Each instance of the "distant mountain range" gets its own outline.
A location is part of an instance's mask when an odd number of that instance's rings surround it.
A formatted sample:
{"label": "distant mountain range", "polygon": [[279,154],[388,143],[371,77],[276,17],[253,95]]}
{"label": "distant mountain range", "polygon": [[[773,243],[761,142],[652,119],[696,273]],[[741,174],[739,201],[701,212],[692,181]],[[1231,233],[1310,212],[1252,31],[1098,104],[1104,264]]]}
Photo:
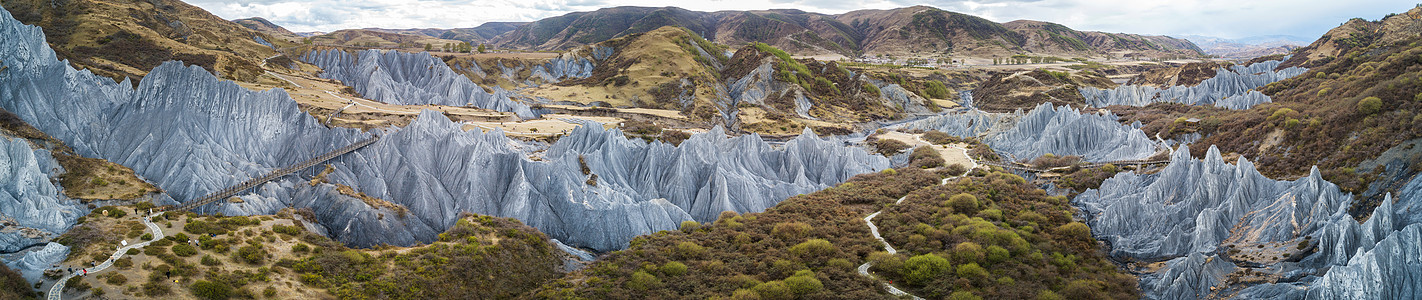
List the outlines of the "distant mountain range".
{"label": "distant mountain range", "polygon": [[[977,57],[1007,57],[1021,54],[1045,56],[1076,57],[1091,56],[1142,57],[1191,56],[1204,55],[1204,51],[1188,40],[1164,36],[1078,31],[1056,23],[1024,20],[1003,23],[926,6],[916,6],[887,10],[859,10],[836,15],[823,14],[794,10],[732,11],[702,12],[673,7],[616,7],[587,12],[576,12],[532,22],[491,22],[472,28],[440,29],[395,29],[367,28],[363,30],[424,36],[509,48],[531,50],[566,50],[652,30],[665,26],[683,27],[716,43],[728,45],[742,45],[752,42],[763,42],[797,55],[836,54],[853,57],[864,55],[917,55],[928,56],[942,54]],[[302,36],[326,35],[324,33],[296,33]]]}
{"label": "distant mountain range", "polygon": [[1134,53],[1145,55],[1196,55],[1204,52],[1187,40],[1161,36],[1076,31],[1058,24],[1034,21],[1018,21],[1001,24],[978,17],[925,6],[915,6],[888,10],[859,10],[836,15],[830,15],[794,10],[734,11],[701,12],[672,7],[617,7],[588,12],[577,12],[536,21],[493,39],[493,43],[502,47],[542,50],[563,50],[671,25],[687,28],[713,41],[728,45],[739,45],[751,42],[764,42],[798,55],[839,54],[848,56],[888,54],[895,55],[946,53],[982,57],[1002,57],[1025,53],[1077,56]]}
{"label": "distant mountain range", "polygon": [[1248,58],[1278,54],[1284,54],[1311,43],[1311,39],[1287,35],[1277,35],[1255,36],[1236,39],[1232,39],[1195,35],[1187,35],[1183,37],[1203,49],[1206,54],[1227,58]]}

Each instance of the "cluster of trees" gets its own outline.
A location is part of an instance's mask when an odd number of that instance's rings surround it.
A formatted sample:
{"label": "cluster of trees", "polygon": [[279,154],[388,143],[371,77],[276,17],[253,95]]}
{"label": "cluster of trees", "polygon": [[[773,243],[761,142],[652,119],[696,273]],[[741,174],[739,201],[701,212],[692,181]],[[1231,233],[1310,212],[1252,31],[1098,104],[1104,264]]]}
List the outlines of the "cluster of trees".
{"label": "cluster of trees", "polygon": [[[464,42],[459,43],[445,43],[440,49],[445,52],[472,53],[477,50],[477,53],[485,53],[487,49],[485,44],[480,44],[476,46],[472,46],[470,43]],[[433,44],[427,43],[423,45],[425,51],[434,51],[436,46]]]}

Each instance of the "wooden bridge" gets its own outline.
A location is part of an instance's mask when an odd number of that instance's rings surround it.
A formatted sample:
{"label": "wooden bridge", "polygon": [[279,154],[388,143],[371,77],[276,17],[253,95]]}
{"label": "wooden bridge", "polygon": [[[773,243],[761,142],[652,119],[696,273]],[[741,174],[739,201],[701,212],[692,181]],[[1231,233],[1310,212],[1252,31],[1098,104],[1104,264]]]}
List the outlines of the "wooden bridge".
{"label": "wooden bridge", "polygon": [[1140,166],[1168,164],[1171,160],[1123,160],[1119,161],[1102,162],[1068,166],[1048,168],[1038,168],[1019,163],[1009,163],[986,161],[980,162],[981,164],[999,167],[1006,169],[1016,170],[1034,173],[1063,172],[1076,168],[1088,169],[1101,167],[1109,164],[1117,166]]}
{"label": "wooden bridge", "polygon": [[162,210],[186,211],[227,198],[239,193],[267,182],[316,165],[369,145],[379,140],[379,136],[372,136],[371,138],[358,142],[295,165],[273,171],[261,177],[255,178],[188,202],[176,207],[167,207]]}

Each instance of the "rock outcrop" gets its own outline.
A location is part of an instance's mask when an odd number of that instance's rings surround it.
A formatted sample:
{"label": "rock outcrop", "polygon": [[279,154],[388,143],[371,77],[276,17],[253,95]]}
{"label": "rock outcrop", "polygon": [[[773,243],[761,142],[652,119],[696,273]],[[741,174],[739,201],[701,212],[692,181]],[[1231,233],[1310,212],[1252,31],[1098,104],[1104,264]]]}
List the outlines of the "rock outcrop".
{"label": "rock outcrop", "polygon": [[898,125],[902,129],[936,130],[960,137],[978,137],[999,153],[1009,154],[1017,160],[1030,160],[1049,153],[1061,156],[1072,155],[1083,156],[1086,160],[1100,162],[1109,161],[1143,159],[1155,154],[1161,148],[1140,130],[1138,125],[1123,125],[1117,122],[1118,117],[1109,113],[1084,113],[1066,106],[1055,107],[1048,103],[1042,103],[1028,113],[998,114],[974,110],[931,117]]}
{"label": "rock outcrop", "polygon": [[[1094,235],[1110,244],[1112,256],[1124,261],[1165,262],[1165,266],[1141,277],[1141,287],[1148,299],[1192,299],[1214,297],[1301,299],[1407,299],[1422,296],[1416,289],[1422,270],[1417,262],[1422,256],[1422,240],[1418,237],[1422,216],[1422,180],[1413,180],[1403,190],[1395,203],[1390,196],[1361,225],[1347,213],[1353,198],[1322,178],[1316,168],[1306,177],[1291,181],[1273,180],[1263,176],[1244,158],[1228,165],[1213,146],[1202,160],[1191,158],[1187,149],[1176,151],[1169,166],[1157,174],[1122,173],[1104,182],[1099,190],[1089,190],[1072,200],[1085,215]],[[1253,276],[1262,280],[1240,280],[1235,276]]]}
{"label": "rock outcrop", "polygon": [[1158,151],[1157,144],[1139,130],[1139,125],[1132,126],[1119,124],[1117,115],[1109,113],[1084,113],[1066,106],[1054,107],[1049,103],[1043,103],[1019,118],[1015,126],[1011,129],[987,138],[983,141],[996,150],[1010,154],[1021,160],[1032,159],[1049,153],[1060,156],[1073,155],[1082,156],[1085,160],[1098,162],[1140,159],[1147,158]]}
{"label": "rock outcrop", "polygon": [[1144,106],[1159,102],[1171,102],[1192,105],[1210,105],[1231,109],[1246,109],[1258,104],[1272,102],[1269,97],[1253,90],[1268,84],[1290,78],[1304,73],[1307,69],[1295,67],[1275,70],[1283,61],[1266,61],[1245,66],[1237,65],[1216,70],[1216,76],[1193,86],[1178,85],[1163,89],[1146,85],[1123,85],[1116,88],[1107,90],[1090,87],[1082,87],[1079,91],[1086,99],[1087,104],[1094,107],[1102,107],[1115,105]]}
{"label": "rock outcrop", "polygon": [[25,140],[0,137],[0,253],[8,253],[41,243],[49,238],[56,237],[69,229],[79,217],[87,214],[87,210],[79,201],[68,198],[59,193],[59,188],[50,180],[61,172],[53,158],[46,150],[33,150]]}
{"label": "rock outcrop", "polygon": [[71,248],[58,243],[50,242],[41,247],[37,246],[14,254],[6,255],[4,263],[11,269],[20,273],[24,278],[30,282],[40,282],[43,278],[43,271],[63,262],[69,253]]}
{"label": "rock outcrop", "polygon": [[426,53],[410,53],[395,51],[365,50],[354,54],[342,50],[332,49],[311,52],[301,57],[303,61],[321,67],[324,71],[319,75],[323,78],[339,80],[352,87],[364,97],[392,104],[407,105],[421,105],[430,104],[452,106],[470,106],[515,113],[524,118],[533,118],[537,116],[528,105],[512,100],[513,93],[494,86],[488,91],[453,70],[441,60]]}

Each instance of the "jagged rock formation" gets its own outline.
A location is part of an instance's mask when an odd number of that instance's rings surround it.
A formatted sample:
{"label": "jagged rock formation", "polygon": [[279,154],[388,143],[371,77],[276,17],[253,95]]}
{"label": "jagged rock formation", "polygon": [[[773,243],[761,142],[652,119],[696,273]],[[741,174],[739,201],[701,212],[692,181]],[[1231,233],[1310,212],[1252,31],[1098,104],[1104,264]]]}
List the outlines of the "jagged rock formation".
{"label": "jagged rock formation", "polygon": [[42,279],[43,271],[64,261],[70,251],[70,248],[58,243],[50,242],[41,247],[33,248],[11,255],[12,260],[5,261],[6,266],[19,272],[24,278],[30,282],[38,282]]}
{"label": "jagged rock formation", "polygon": [[87,214],[87,210],[79,201],[70,199],[59,193],[59,188],[50,181],[60,173],[58,165],[47,150],[32,150],[25,140],[0,137],[0,253],[9,253],[37,244],[64,233],[74,224],[77,218]]}
{"label": "jagged rock formation", "polygon": [[[1389,196],[1362,225],[1355,221],[1347,211],[1353,199],[1333,184],[1323,180],[1315,167],[1309,176],[1293,181],[1276,181],[1260,175],[1249,161],[1242,158],[1234,165],[1225,163],[1217,149],[1212,146],[1204,159],[1190,158],[1188,148],[1176,151],[1168,168],[1156,174],[1123,173],[1105,181],[1099,190],[1089,190],[1072,201],[1081,208],[1096,237],[1109,242],[1112,256],[1125,261],[1165,261],[1165,267],[1141,277],[1143,292],[1151,299],[1190,299],[1216,297],[1299,299],[1403,299],[1420,297],[1415,288],[1422,272],[1416,262],[1422,253],[1422,239],[1418,239],[1422,180],[1410,181],[1395,204]],[[1237,276],[1255,276],[1264,280],[1244,281]]]}
{"label": "jagged rock formation", "polygon": [[1192,105],[1210,105],[1231,109],[1246,109],[1261,103],[1272,102],[1269,97],[1253,90],[1259,87],[1304,73],[1307,69],[1295,67],[1275,70],[1283,61],[1266,61],[1245,66],[1237,65],[1216,70],[1216,76],[1193,86],[1178,85],[1163,89],[1151,86],[1139,85],[1124,85],[1108,90],[1086,87],[1080,89],[1080,93],[1086,98],[1087,104],[1096,107],[1115,105],[1143,106],[1159,102],[1171,102]]}
{"label": "jagged rock formation", "polygon": [[[527,160],[522,153],[505,146],[512,142],[500,133],[465,132],[437,113],[427,112],[413,123],[349,159],[342,160],[330,176],[333,182],[359,187],[366,194],[407,206],[413,214],[442,229],[453,223],[461,211],[517,218],[566,243],[602,251],[620,249],[634,236],[677,227],[682,220],[714,221],[722,211],[761,211],[792,195],[823,189],[857,174],[888,168],[887,159],[818,138],[808,131],[777,151],[754,135],[729,138],[719,129],[696,135],[677,146],[628,140],[617,130],[602,130],[600,126],[583,126],[557,141],[546,154],[547,163]],[[412,156],[434,156],[419,159]]]}
{"label": "jagged rock formation", "polygon": [[[604,251],[622,248],[635,235],[676,228],[684,220],[713,221],[722,210],[760,211],[787,197],[828,187],[857,174],[888,168],[888,160],[808,133],[777,149],[755,136],[727,137],[719,130],[693,136],[679,146],[627,140],[620,132],[586,125],[553,144],[544,161],[532,161],[500,132],[466,132],[438,112],[426,111],[406,128],[384,128],[380,142],[332,161],[327,183],[308,183],[314,169],[254,188],[240,203],[220,202],[198,210],[236,214],[269,214],[282,207],[310,208],[335,239],[358,247],[382,244],[405,245],[432,240],[463,212],[515,217],[571,245]],[[130,167],[177,199],[191,199],[360,140],[367,135],[352,129],[323,127],[280,90],[254,92],[217,79],[200,68],[169,62],[153,70],[134,90],[128,82],[115,83],[55,60],[36,27],[25,26],[4,15],[0,17],[0,33],[12,38],[0,42],[0,59],[9,69],[0,73],[0,106],[87,156],[104,158]],[[392,87],[391,68],[381,67],[367,87],[376,94],[420,93],[415,84]],[[422,58],[370,53],[369,70],[386,58],[397,67]],[[335,184],[345,185],[372,198],[342,193]]]}
{"label": "jagged rock formation", "polygon": [[1005,114],[995,114],[974,110],[970,110],[962,113],[954,113],[934,116],[902,124],[900,128],[907,130],[936,130],[960,137],[977,137],[986,133],[999,123],[1007,119]]}
{"label": "jagged rock formation", "polygon": [[1120,118],[1110,113],[1083,113],[1069,107],[1055,107],[1048,103],[1043,103],[1025,115],[1019,118],[1017,124],[1011,129],[983,140],[997,151],[1009,153],[1019,159],[1032,159],[1049,153],[1061,156],[1068,155],[1079,155],[1090,161],[1108,161],[1142,159],[1148,157],[1157,152],[1157,145],[1139,129],[1139,125],[1122,125],[1116,121]]}
{"label": "jagged rock formation", "polygon": [[1117,122],[1118,117],[1111,113],[1085,114],[1069,107],[1055,107],[1048,103],[1042,103],[1028,113],[996,114],[972,110],[967,112],[937,116],[899,125],[903,129],[936,130],[960,137],[978,137],[996,151],[1011,155],[1017,160],[1029,160],[1049,153],[1060,156],[1073,155],[1081,156],[1090,161],[1109,161],[1143,159],[1157,152],[1158,145],[1142,132],[1139,124],[1123,125]]}
{"label": "jagged rock formation", "polygon": [[[556,82],[564,80],[586,78],[592,76],[592,72],[595,67],[594,61],[586,57],[581,56],[574,52],[561,54],[558,58],[552,59],[543,64],[533,66],[530,77],[538,78],[548,82]],[[613,49],[606,47],[601,47],[593,46],[591,51],[597,56],[605,57],[610,54],[603,55],[603,53],[610,53]]]}
{"label": "jagged rock formation", "polygon": [[[453,70],[441,60],[425,52],[413,53],[394,51],[366,50],[355,54],[335,49],[308,52],[300,58],[304,61],[320,67],[325,71],[319,75],[323,78],[339,80],[352,87],[364,97],[392,104],[409,105],[433,104],[451,106],[471,106],[515,113],[524,118],[533,118],[537,116],[528,105],[512,100],[513,93],[494,86],[488,91]],[[555,67],[555,71],[564,71]]]}

